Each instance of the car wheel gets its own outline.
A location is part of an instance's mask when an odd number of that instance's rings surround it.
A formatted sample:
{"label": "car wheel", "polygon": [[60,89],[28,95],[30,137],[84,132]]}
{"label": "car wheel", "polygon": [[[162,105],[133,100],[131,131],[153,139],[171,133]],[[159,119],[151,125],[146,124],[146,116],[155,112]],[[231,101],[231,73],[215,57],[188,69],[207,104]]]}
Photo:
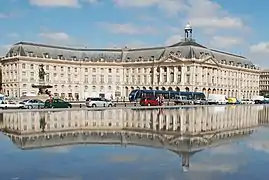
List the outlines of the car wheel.
{"label": "car wheel", "polygon": [[108,107],[112,107],[112,104],[109,104]]}
{"label": "car wheel", "polygon": [[28,109],[33,109],[33,106],[28,106]]}
{"label": "car wheel", "polygon": [[92,104],[92,107],[96,107],[96,104]]}

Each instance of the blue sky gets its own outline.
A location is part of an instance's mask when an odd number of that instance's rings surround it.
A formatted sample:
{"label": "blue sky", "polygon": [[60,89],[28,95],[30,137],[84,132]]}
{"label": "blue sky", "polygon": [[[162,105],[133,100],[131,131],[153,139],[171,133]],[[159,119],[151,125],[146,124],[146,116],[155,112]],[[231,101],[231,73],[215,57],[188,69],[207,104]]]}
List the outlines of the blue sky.
{"label": "blue sky", "polygon": [[247,56],[255,63],[265,68],[269,65],[266,61],[269,54],[269,43],[268,36],[269,27],[266,22],[266,18],[268,14],[269,1],[259,1],[259,4],[249,0],[238,0],[234,1],[216,0],[214,1],[206,0],[109,0],[3,0],[0,3],[0,53],[3,55],[11,45],[19,41],[31,41],[43,43],[71,46],[96,47],[134,47],[157,46],[171,44],[180,41],[183,34],[183,29],[186,23],[190,22],[194,29],[194,36],[196,41],[211,48],[219,49]]}

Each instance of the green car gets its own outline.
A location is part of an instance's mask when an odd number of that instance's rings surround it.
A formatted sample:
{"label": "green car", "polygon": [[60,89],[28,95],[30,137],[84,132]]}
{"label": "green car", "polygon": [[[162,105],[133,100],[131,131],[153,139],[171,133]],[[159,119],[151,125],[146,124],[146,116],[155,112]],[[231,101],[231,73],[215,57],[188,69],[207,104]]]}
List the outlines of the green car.
{"label": "green car", "polygon": [[72,108],[72,105],[68,102],[65,101],[61,99],[53,98],[54,99],[49,99],[45,101],[44,109],[45,108]]}

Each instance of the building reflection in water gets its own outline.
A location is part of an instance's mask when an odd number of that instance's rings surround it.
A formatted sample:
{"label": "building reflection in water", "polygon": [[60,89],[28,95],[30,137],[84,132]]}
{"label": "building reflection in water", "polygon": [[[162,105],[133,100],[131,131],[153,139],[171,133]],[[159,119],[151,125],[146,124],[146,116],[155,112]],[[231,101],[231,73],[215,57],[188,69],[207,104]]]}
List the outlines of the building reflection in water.
{"label": "building reflection in water", "polygon": [[268,114],[269,108],[266,106],[253,106],[229,106],[163,109],[146,110],[138,109],[117,109],[101,111],[73,111],[51,112],[27,112],[5,113],[1,115],[1,127],[5,134],[20,148],[25,150],[30,149],[51,147],[78,144],[117,144],[125,146],[132,145],[142,146],[154,148],[164,148],[177,154],[181,157],[183,170],[186,171],[189,169],[191,156],[198,152],[208,148],[235,141],[254,132],[255,128],[261,125],[266,125],[268,121]]}

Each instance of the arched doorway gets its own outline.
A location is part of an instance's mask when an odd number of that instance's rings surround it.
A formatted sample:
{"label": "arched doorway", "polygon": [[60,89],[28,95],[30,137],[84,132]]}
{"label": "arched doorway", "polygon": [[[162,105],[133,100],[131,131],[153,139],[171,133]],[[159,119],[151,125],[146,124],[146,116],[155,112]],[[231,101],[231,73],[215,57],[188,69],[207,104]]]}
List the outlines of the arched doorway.
{"label": "arched doorway", "polygon": [[176,91],[179,92],[180,90],[180,88],[178,87],[176,87]]}
{"label": "arched doorway", "polygon": [[185,88],[186,92],[189,92],[190,91],[189,87],[187,87]]}
{"label": "arched doorway", "polygon": [[159,90],[159,87],[154,88],[157,90]]}
{"label": "arched doorway", "polygon": [[148,88],[151,90],[154,88],[150,87]]}
{"label": "arched doorway", "polygon": [[211,88],[208,88],[208,94],[211,94]]}
{"label": "arched doorway", "polygon": [[167,89],[164,87],[162,87],[161,90],[165,91]]}
{"label": "arched doorway", "polygon": [[212,92],[214,93],[212,94],[216,94],[216,89],[214,88]]}
{"label": "arched doorway", "polygon": [[146,87],[143,87],[143,90],[146,90]]}
{"label": "arched doorway", "polygon": [[206,88],[203,88],[202,91],[204,93],[206,93]]}
{"label": "arched doorway", "polygon": [[168,91],[173,91],[172,87],[170,87],[169,86]]}

